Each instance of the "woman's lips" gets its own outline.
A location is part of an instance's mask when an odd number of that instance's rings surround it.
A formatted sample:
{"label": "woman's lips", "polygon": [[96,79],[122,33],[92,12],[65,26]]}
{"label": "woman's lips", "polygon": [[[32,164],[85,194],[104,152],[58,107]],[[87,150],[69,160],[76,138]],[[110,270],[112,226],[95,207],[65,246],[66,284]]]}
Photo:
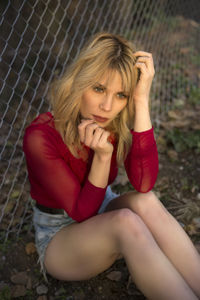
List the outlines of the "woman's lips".
{"label": "woman's lips", "polygon": [[93,115],[94,119],[98,122],[103,123],[109,120],[107,119],[109,118],[103,118],[99,116]]}

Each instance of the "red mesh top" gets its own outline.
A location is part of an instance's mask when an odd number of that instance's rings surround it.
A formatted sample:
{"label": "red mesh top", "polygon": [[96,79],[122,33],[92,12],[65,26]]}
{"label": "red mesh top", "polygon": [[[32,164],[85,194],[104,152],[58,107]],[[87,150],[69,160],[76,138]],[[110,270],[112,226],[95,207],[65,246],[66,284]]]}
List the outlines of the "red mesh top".
{"label": "red mesh top", "polygon": [[[106,188],[100,188],[95,186],[89,182],[88,177],[93,157],[94,151],[86,146],[84,147],[88,153],[88,158],[86,162],[81,158],[78,159],[73,156],[64,142],[61,136],[55,128],[52,114],[48,112],[38,116],[26,129],[24,137],[23,149],[25,153],[31,190],[31,196],[40,204],[53,208],[63,208],[72,219],[80,222],[96,214],[104,198]],[[156,181],[158,170],[158,153],[152,129],[140,133],[131,131],[132,137],[132,146],[124,164],[130,182],[137,191],[144,193],[152,189]],[[114,148],[111,164],[108,185],[112,183],[116,177],[118,170],[116,160],[116,142],[112,141]]]}

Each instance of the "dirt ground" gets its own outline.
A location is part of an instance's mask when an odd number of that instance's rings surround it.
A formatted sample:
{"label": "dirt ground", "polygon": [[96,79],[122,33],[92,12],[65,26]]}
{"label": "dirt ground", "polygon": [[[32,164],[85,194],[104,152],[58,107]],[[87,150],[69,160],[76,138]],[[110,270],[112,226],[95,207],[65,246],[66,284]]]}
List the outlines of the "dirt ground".
{"label": "dirt ground", "polygon": [[[37,262],[38,257],[35,251],[34,244],[34,233],[32,229],[31,231],[22,233],[18,241],[14,241],[11,237],[5,245],[0,247],[0,300],[16,299],[59,300],[80,300],[87,299],[91,300],[106,299],[106,300],[129,299],[139,300],[146,299],[142,294],[130,280],[129,273],[124,260],[120,259],[107,270],[98,276],[90,280],[79,282],[62,282],[54,279],[48,276],[48,283],[46,283],[40,272],[39,266]],[[161,129],[159,133],[156,137],[159,153],[159,175],[154,190],[162,202],[180,223],[192,240],[199,252],[200,249],[200,188],[199,184],[200,168],[200,162],[199,155],[200,145],[198,140],[196,145],[187,148],[181,151],[177,147],[181,137],[169,138],[169,133],[181,128],[181,117],[189,121],[186,129],[183,130],[185,138],[191,131],[192,124],[198,124],[200,107],[194,107],[184,108],[181,113],[175,110],[171,113],[166,121],[161,124]],[[124,192],[131,189],[130,185],[127,181],[125,174],[122,172],[119,176],[119,181],[117,185],[113,186],[113,190]],[[199,134],[200,130],[196,127],[193,133],[192,137]]]}

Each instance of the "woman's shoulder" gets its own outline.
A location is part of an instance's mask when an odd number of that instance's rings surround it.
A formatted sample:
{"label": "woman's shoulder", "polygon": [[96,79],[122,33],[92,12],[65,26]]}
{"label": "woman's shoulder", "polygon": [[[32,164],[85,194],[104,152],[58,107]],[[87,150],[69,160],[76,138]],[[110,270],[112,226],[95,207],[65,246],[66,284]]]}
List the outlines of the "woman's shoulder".
{"label": "woman's shoulder", "polygon": [[23,148],[24,150],[37,149],[44,149],[43,153],[48,153],[52,152],[57,153],[66,153],[68,148],[67,147],[64,143],[61,136],[57,130],[55,129],[53,116],[51,112],[48,112],[40,114],[26,127],[23,140]]}
{"label": "woman's shoulder", "polygon": [[27,128],[36,126],[40,125],[38,126],[48,126],[55,129],[53,114],[50,112],[40,113],[37,117],[36,116]]}
{"label": "woman's shoulder", "polygon": [[26,128],[25,130],[24,139],[26,138],[33,139],[48,140],[53,138],[55,141],[55,139],[60,141],[61,137],[57,130],[55,128],[53,114],[50,112],[40,113],[37,117],[36,116],[33,120]]}
{"label": "woman's shoulder", "polygon": [[43,134],[45,132],[53,134],[58,135],[58,133],[55,127],[54,118],[52,113],[50,112],[44,112],[46,113],[42,113],[35,117],[32,121],[25,129],[25,134],[28,132],[41,132],[42,130]]}

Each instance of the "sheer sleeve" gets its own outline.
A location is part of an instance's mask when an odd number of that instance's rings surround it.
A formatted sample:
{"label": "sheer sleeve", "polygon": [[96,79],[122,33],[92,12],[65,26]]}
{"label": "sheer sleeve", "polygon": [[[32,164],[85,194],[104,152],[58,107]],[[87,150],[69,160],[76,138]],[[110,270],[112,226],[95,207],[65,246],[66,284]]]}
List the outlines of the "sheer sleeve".
{"label": "sheer sleeve", "polygon": [[130,182],[136,190],[140,192],[145,193],[151,190],[155,184],[158,172],[158,155],[156,143],[153,132],[153,127],[152,129],[142,132],[137,132],[131,131],[132,137],[132,145],[128,155],[125,161],[125,168]]}
{"label": "sheer sleeve", "polygon": [[57,146],[52,136],[40,128],[36,126],[27,129],[24,138],[23,149],[25,153],[30,182],[32,187],[32,197],[41,204],[44,204],[46,198],[48,198],[53,205],[50,207],[56,207],[63,208],[71,218],[79,222],[80,222],[96,214],[104,198],[106,188],[100,188],[91,184],[87,178],[82,187],[80,182],[69,166],[60,154]]}

